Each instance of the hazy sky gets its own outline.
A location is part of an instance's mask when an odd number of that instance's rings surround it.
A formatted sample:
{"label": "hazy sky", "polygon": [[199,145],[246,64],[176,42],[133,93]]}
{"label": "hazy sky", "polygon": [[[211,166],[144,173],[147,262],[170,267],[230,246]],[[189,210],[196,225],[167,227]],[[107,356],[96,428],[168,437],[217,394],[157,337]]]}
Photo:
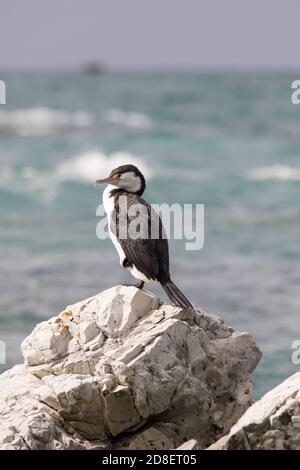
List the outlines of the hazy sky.
{"label": "hazy sky", "polygon": [[300,40],[300,0],[0,0],[0,69],[15,68],[61,68],[76,67],[85,62],[97,60],[112,68],[268,68],[300,68],[299,44]]}

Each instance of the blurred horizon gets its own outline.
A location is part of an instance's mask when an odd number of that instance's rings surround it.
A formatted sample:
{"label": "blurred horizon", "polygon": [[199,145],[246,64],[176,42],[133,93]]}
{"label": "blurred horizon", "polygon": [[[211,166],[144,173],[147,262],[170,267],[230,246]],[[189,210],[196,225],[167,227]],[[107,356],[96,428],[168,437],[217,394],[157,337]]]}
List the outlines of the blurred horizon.
{"label": "blurred horizon", "polygon": [[286,75],[284,74],[300,73],[300,66],[296,68],[289,67],[289,68],[272,67],[255,69],[257,68],[240,68],[236,67],[226,68],[227,67],[220,68],[216,67],[206,68],[171,68],[143,68],[135,67],[127,68],[107,67],[102,63],[90,62],[84,63],[77,67],[71,67],[67,68],[61,67],[48,67],[46,66],[42,68],[0,68],[0,75],[4,73],[8,73],[12,74],[19,73],[25,74],[30,73],[43,74],[47,73],[51,74],[64,74],[68,73],[73,74],[90,74],[83,69],[91,64],[101,65],[104,69],[100,72],[93,75],[101,77],[101,75],[114,74],[167,74],[174,73],[182,75],[199,74],[238,74],[245,75],[249,74],[254,75],[267,75],[272,73]]}

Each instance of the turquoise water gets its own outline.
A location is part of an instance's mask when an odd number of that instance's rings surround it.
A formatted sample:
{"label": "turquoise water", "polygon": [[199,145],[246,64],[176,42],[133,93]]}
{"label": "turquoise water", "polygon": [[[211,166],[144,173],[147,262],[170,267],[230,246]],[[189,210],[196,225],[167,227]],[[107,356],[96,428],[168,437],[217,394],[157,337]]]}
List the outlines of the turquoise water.
{"label": "turquoise water", "polygon": [[[1,253],[0,276],[0,339],[7,343],[7,364],[2,370],[20,361],[19,344],[36,323],[59,312],[67,305],[118,283],[130,281],[130,276],[119,267],[117,256],[109,240],[99,241],[95,233],[98,220],[95,213],[101,198],[101,190],[92,186],[91,182],[106,175],[111,167],[131,161],[140,165],[148,177],[147,201],[154,202],[205,203],[205,245],[202,251],[184,251],[184,240],[171,241],[172,276],[192,302],[222,317],[234,328],[251,332],[263,352],[263,358],[253,376],[256,398],[298,369],[291,361],[291,343],[299,337],[299,264],[300,106],[291,105],[291,82],[299,77],[294,74],[146,74],[131,74],[108,74],[96,77],[72,74],[1,74],[7,85],[7,106],[0,106],[0,229]],[[154,291],[164,297],[159,288]]]}

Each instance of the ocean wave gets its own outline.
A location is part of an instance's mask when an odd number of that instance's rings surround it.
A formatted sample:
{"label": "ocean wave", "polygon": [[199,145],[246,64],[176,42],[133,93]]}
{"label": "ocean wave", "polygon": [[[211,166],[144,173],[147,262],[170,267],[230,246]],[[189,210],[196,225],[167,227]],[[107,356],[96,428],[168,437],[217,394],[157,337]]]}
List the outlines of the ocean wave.
{"label": "ocean wave", "polygon": [[0,111],[0,132],[10,132],[22,137],[29,136],[35,136],[52,134],[61,129],[72,127],[80,128],[90,126],[93,122],[93,120],[89,113],[83,112],[84,111],[69,112],[40,107],[29,108]]}
{"label": "ocean wave", "polygon": [[107,155],[100,151],[89,151],[78,155],[69,159],[65,160],[58,165],[55,172],[56,177],[58,181],[66,181],[70,180],[91,182],[98,178],[107,176],[113,168],[126,164],[132,164],[138,166],[140,170],[144,173],[147,178],[152,177],[152,170],[147,165],[141,157],[135,156],[127,152],[117,152]]}
{"label": "ocean wave", "polygon": [[261,181],[269,180],[280,181],[300,181],[300,168],[292,167],[284,165],[271,165],[273,166],[264,167],[251,170],[248,173],[248,178],[252,180]]}
{"label": "ocean wave", "polygon": [[126,111],[117,108],[113,108],[104,113],[104,118],[109,122],[115,124],[119,124],[128,127],[139,129],[148,129],[153,126],[153,122],[151,118],[145,114],[131,111],[130,112]]}
{"label": "ocean wave", "polygon": [[126,164],[133,164],[139,167],[148,180],[154,174],[142,157],[136,156],[124,151],[120,152],[116,152],[108,155],[98,150],[93,151],[85,152],[64,160],[58,164],[51,170],[39,170],[31,166],[25,166],[20,169],[6,166],[1,168],[0,179],[0,188],[9,190],[18,193],[37,193],[41,196],[41,200],[48,202],[55,199],[59,186],[69,181],[91,184],[98,178],[106,177],[113,168]]}

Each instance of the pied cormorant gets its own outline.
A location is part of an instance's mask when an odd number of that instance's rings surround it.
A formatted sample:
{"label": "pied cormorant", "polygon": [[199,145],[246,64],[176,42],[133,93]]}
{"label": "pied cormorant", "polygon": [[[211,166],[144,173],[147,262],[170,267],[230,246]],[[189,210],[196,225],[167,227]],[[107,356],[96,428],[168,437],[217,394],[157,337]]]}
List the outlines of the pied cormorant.
{"label": "pied cormorant", "polygon": [[[145,282],[158,281],[166,292],[170,300],[177,306],[184,308],[193,308],[190,302],[171,280],[169,268],[169,256],[168,241],[165,234],[160,217],[142,197],[146,185],[144,176],[135,165],[123,165],[113,170],[109,177],[95,182],[97,184],[108,184],[103,193],[103,203],[107,215],[109,232],[120,258],[120,265],[129,270],[132,275],[140,281],[135,286],[142,289]],[[140,224],[148,228],[147,238],[143,235],[131,237],[128,228],[137,215],[135,207],[143,209],[138,217],[144,217]],[[159,228],[157,237],[151,237],[151,223],[157,223]],[[126,210],[125,217],[121,213],[121,204],[126,201]]]}

